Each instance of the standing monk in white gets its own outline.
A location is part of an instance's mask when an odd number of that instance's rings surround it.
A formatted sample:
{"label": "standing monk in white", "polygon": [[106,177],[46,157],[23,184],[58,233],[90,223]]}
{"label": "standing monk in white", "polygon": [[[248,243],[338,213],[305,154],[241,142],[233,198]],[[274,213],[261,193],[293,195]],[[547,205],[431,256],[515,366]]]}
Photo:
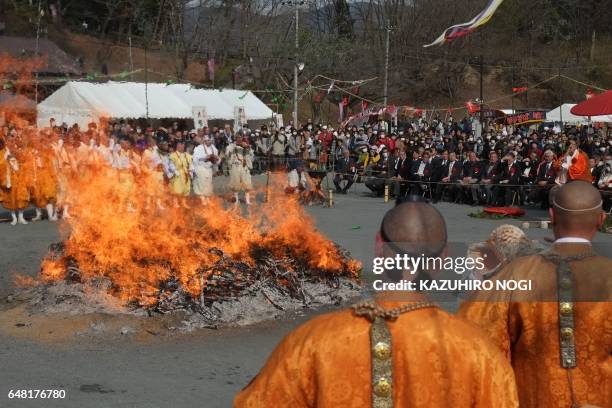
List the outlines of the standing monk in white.
{"label": "standing monk in white", "polygon": [[[212,142],[212,138],[207,134],[202,137],[203,142],[196,146],[193,152],[192,161],[192,171],[195,176],[193,180],[193,189],[195,194],[200,197],[202,203],[206,203],[209,198],[213,195],[213,176],[217,168],[219,159],[219,152]],[[195,140],[200,141],[200,136],[197,136]]]}
{"label": "standing monk in white", "polygon": [[226,149],[226,156],[228,160],[230,176],[230,187],[234,193],[235,199],[235,205],[238,206],[239,202],[239,191],[244,190],[246,204],[251,205],[249,192],[252,188],[252,184],[250,171],[253,163],[253,154],[248,141],[243,139],[242,135],[236,133],[235,141],[228,145]]}

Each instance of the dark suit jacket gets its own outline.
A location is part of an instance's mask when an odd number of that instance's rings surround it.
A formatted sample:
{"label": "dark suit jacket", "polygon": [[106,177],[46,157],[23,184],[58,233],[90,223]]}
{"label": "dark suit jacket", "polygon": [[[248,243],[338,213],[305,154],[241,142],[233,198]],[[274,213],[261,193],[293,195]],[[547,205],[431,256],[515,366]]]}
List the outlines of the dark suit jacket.
{"label": "dark suit jacket", "polygon": [[412,177],[410,177],[414,180],[423,181],[430,181],[432,176],[432,166],[431,162],[425,164],[425,166],[423,170],[423,176],[418,175],[417,173],[420,166],[422,162],[422,158],[421,160],[416,161],[414,165],[412,167],[414,171],[413,170]]}
{"label": "dark suit jacket", "polygon": [[549,167],[547,162],[543,160],[540,164],[537,169],[536,182],[545,181],[549,184],[554,184],[556,177],[556,172],[555,167],[553,162],[551,162]]}
{"label": "dark suit jacket", "polygon": [[506,162],[502,162],[502,173],[501,180],[508,180],[508,184],[516,185],[521,183],[520,182],[521,168],[519,163],[515,161],[511,166]]}
{"label": "dark suit jacket", "polygon": [[497,184],[502,176],[502,171],[501,164],[499,161],[494,164],[488,162],[484,167],[483,175],[482,179],[490,179],[493,184]]}
{"label": "dark suit jacket", "polygon": [[479,161],[474,162],[468,161],[463,164],[463,177],[470,177],[479,181],[482,179],[483,172],[482,163]]}

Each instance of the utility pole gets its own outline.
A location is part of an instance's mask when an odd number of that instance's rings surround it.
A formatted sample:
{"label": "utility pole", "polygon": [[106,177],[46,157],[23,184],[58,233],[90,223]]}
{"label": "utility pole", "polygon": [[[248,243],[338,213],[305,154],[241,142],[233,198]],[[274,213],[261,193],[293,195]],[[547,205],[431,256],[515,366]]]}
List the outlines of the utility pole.
{"label": "utility pole", "polygon": [[479,95],[480,103],[480,124],[483,132],[484,130],[484,109],[483,88],[483,55],[481,54],[479,59],[480,61],[480,97]]}
{"label": "utility pole", "polygon": [[303,2],[294,1],[295,9],[295,51],[293,64],[294,66],[294,81],[293,104],[293,124],[294,128],[298,129],[298,61],[299,39],[299,4]]}
{"label": "utility pole", "polygon": [[129,47],[129,64],[130,76],[130,80],[134,79],[133,78],[133,70],[134,72],[133,65],[132,46],[131,29],[131,25],[130,25],[128,37]]}
{"label": "utility pole", "polygon": [[299,69],[298,65],[299,39],[299,6],[306,4],[306,0],[287,0],[279,3],[283,5],[294,6],[295,8],[294,13],[295,36],[295,49],[293,61],[294,66],[293,75],[294,73],[293,90],[293,112],[292,116],[294,127],[298,127],[298,81]]}
{"label": "utility pole", "polygon": [[[35,54],[36,60],[39,56],[39,48],[40,30],[41,20],[43,13],[41,6],[41,1],[39,0],[38,3],[38,11],[36,31]],[[38,68],[36,68],[35,75],[35,103],[38,104]]]}
{"label": "utility pole", "polygon": [[560,106],[559,104],[560,113],[561,129],[564,129],[563,122],[563,104],[561,75],[561,69],[559,66],[558,70],[558,74],[559,92],[559,96]]}
{"label": "utility pole", "polygon": [[389,62],[390,40],[390,35],[392,28],[388,19],[385,29],[386,31],[385,58],[385,67],[384,80],[383,99],[383,103],[385,109],[388,104],[388,76]]}

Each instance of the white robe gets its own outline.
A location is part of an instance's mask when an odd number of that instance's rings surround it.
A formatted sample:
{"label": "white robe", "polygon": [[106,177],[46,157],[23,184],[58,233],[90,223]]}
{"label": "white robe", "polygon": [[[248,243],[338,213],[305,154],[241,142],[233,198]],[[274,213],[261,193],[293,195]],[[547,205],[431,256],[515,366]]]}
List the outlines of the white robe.
{"label": "white robe", "polygon": [[214,145],[206,146],[204,143],[195,147],[192,158],[192,171],[195,176],[193,180],[193,189],[195,194],[200,196],[211,197],[213,194],[213,177],[215,165],[209,160],[210,156],[218,156],[218,150]]}

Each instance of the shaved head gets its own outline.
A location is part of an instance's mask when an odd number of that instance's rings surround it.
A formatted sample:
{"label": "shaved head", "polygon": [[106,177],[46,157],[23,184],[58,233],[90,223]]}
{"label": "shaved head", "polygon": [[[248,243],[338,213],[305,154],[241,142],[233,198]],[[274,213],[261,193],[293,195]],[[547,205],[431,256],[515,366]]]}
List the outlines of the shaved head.
{"label": "shaved head", "polygon": [[446,248],[447,234],[445,222],[439,211],[431,205],[423,202],[406,202],[398,205],[386,213],[381,225],[380,232],[384,242],[392,243],[391,248],[395,253],[404,253],[413,256],[419,256],[423,254],[427,256],[437,256]]}
{"label": "shaved head", "polygon": [[601,226],[605,218],[605,214],[602,209],[602,199],[599,191],[590,184],[583,181],[573,181],[551,191],[551,198],[552,206],[550,212],[556,238],[573,236],[591,239]]}

